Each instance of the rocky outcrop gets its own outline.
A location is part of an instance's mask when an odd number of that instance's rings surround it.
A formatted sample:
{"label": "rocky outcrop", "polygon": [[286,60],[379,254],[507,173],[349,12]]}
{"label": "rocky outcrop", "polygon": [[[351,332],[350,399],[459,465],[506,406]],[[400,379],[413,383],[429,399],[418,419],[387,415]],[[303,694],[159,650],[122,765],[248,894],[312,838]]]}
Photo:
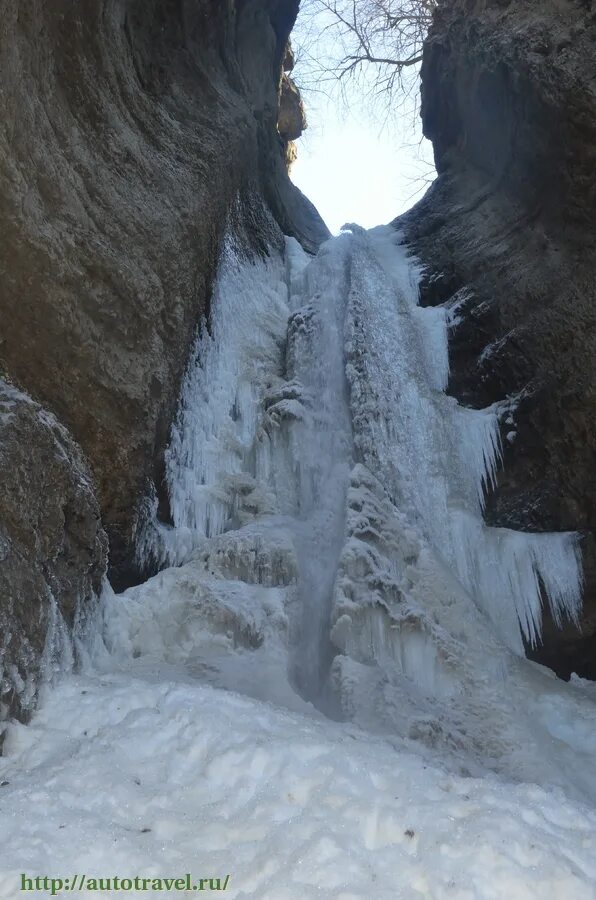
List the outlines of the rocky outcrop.
{"label": "rocky outcrop", "polygon": [[102,515],[110,540],[111,573],[117,587],[135,580],[132,541],[137,504],[153,479],[159,490],[163,454],[194,329],[206,310],[222,232],[236,197],[253,234],[255,252],[262,252],[266,205],[284,230],[312,247],[328,233],[314,210],[287,178],[284,141],[277,130],[280,81],[287,42],[299,0],[82,0],[75,4],[61,0],[5,0],[0,31],[0,119],[0,214],[4,234],[0,247],[0,370],[57,416],[84,450],[98,487]]}
{"label": "rocky outcrop", "polygon": [[586,579],[584,615],[580,630],[569,624],[561,632],[547,621],[543,644],[531,654],[565,677],[573,671],[596,678],[596,420],[595,416],[596,318],[596,14],[591,3],[580,0],[530,0],[522,4],[498,0],[442,0],[425,47],[422,71],[424,133],[433,141],[439,178],[424,199],[397,223],[427,268],[422,297],[426,304],[458,302],[458,324],[453,333],[451,391],[464,402],[477,407],[508,397],[517,398],[515,408],[504,420],[504,467],[486,513],[490,523],[530,530],[578,530],[582,533]]}
{"label": "rocky outcrop", "polygon": [[290,74],[294,69],[296,60],[291,41],[288,41],[283,58],[279,100],[278,123],[278,131],[283,142],[286,166],[289,173],[298,156],[296,141],[303,133],[307,127],[306,112],[300,91]]}
{"label": "rocky outcrop", "polygon": [[293,80],[284,73],[281,85],[280,106],[278,118],[278,130],[283,140],[288,142],[297,140],[303,133],[307,126],[304,106],[299,89]]}
{"label": "rocky outcrop", "polygon": [[300,138],[307,126],[306,113],[300,92],[296,84],[290,76],[284,72],[281,83],[279,112],[278,117],[278,131],[283,142],[286,165],[289,172],[297,158],[297,151],[296,140]]}
{"label": "rocky outcrop", "polygon": [[60,664],[59,654],[68,653],[67,630],[72,627],[76,615],[99,591],[105,570],[107,542],[100,524],[100,514],[89,470],[79,449],[55,418],[24,394],[0,380],[0,605],[0,721],[13,716],[25,719],[34,706],[41,668]]}

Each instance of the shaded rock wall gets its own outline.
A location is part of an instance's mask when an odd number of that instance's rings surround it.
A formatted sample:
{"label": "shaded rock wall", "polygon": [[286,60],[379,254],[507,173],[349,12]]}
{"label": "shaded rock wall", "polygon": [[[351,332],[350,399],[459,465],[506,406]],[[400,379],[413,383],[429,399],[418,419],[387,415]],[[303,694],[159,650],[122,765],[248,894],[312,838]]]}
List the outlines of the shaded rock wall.
{"label": "shaded rock wall", "polygon": [[89,470],[80,450],[57,420],[22,393],[0,380],[0,641],[0,721],[13,716],[26,718],[35,705],[42,657],[46,649],[46,667],[54,665],[51,643],[46,646],[48,627],[53,625],[56,652],[60,650],[60,623],[72,628],[77,609],[82,607],[99,591],[105,567],[107,542],[100,524],[100,514]]}
{"label": "shaded rock wall", "polygon": [[311,250],[329,233],[312,206],[288,180],[285,139],[278,131],[283,61],[300,0],[4,0],[0,25],[0,385],[0,717],[26,717],[34,703],[39,670],[52,664],[45,636],[53,622],[65,622],[66,629],[99,589],[106,565],[107,546],[99,515],[109,536],[110,574],[117,588],[141,578],[134,561],[134,532],[139,504],[154,484],[160,493],[164,453],[177,403],[180,382],[198,322],[208,312],[211,286],[225,224],[239,216],[255,255],[285,230]]}
{"label": "shaded rock wall", "polygon": [[4,233],[0,249],[0,370],[55,414],[84,449],[97,484],[102,516],[109,535],[112,578],[118,587],[139,577],[132,564],[132,539],[137,503],[152,478],[160,487],[161,461],[194,328],[206,309],[221,236],[230,207],[238,194],[254,235],[255,251],[262,250],[260,208],[267,203],[283,229],[311,246],[328,233],[312,207],[289,182],[277,121],[282,61],[299,0],[4,0],[0,26],[0,216]]}
{"label": "shaded rock wall", "polygon": [[596,678],[596,176],[596,10],[585,0],[530,0],[522,4],[498,0],[442,0],[426,44],[422,69],[424,134],[433,141],[439,178],[422,201],[398,223],[427,267],[422,302],[433,304],[460,298],[460,323],[453,333],[451,391],[464,402],[479,406],[521,393],[518,409],[504,426],[505,466],[486,512],[490,523],[531,530],[581,530],[586,574],[585,608],[581,632],[570,625],[560,632],[547,620],[543,646],[532,654],[565,677],[572,671]]}

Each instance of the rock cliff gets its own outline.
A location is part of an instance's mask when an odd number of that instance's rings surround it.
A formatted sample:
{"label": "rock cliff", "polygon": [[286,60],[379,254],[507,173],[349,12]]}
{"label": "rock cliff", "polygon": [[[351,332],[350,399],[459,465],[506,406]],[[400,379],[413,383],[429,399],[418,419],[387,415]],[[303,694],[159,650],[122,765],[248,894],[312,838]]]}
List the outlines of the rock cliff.
{"label": "rock cliff", "polygon": [[419,204],[398,222],[427,268],[422,300],[429,304],[459,301],[457,328],[453,332],[451,392],[474,407],[517,396],[517,406],[504,422],[504,467],[486,513],[491,524],[531,530],[578,530],[582,532],[586,576],[585,609],[580,631],[570,624],[561,632],[547,623],[543,646],[530,653],[565,677],[572,671],[596,678],[596,378],[596,10],[586,0],[528,0],[522,4],[500,0],[441,0],[425,47],[422,71],[422,116],[425,135],[433,142],[439,178]]}
{"label": "rock cliff", "polygon": [[0,595],[0,721],[15,715],[25,719],[34,707],[37,694],[39,669],[42,661],[49,674],[62,650],[69,652],[68,631],[72,628],[77,611],[98,593],[105,568],[106,542],[90,472],[80,450],[54,417],[20,391],[0,380]]}
{"label": "rock cliff", "polygon": [[0,114],[5,125],[0,135],[0,211],[5,235],[0,251],[1,370],[58,416],[85,450],[97,481],[103,518],[110,537],[112,570],[118,582],[130,579],[130,543],[136,501],[150,476],[159,481],[159,467],[194,326],[206,308],[220,238],[232,200],[239,194],[259,244],[259,204],[268,203],[284,229],[311,242],[326,232],[312,209],[288,181],[277,122],[282,61],[299,0],[87,0],[74,4],[68,0],[7,0],[0,37]]}
{"label": "rock cliff", "polygon": [[[106,563],[98,512],[109,536],[111,577],[117,588],[139,579],[133,556],[133,535],[138,504],[153,482],[160,491],[163,455],[177,401],[180,381],[197,323],[208,310],[211,283],[222,234],[232,208],[246,221],[255,254],[264,252],[264,237],[272,215],[282,229],[312,247],[328,233],[312,206],[290,183],[286,167],[287,139],[278,132],[283,61],[300,0],[4,0],[0,30],[0,215],[3,239],[0,245],[0,375],[24,392],[2,419],[0,438],[3,485],[0,519],[3,548],[0,613],[14,659],[40,657],[45,622],[50,614],[49,591],[61,599],[65,619],[71,622],[76,598],[84,602],[100,581]],[[5,713],[19,712],[19,704],[5,698]],[[92,480],[96,484],[99,508],[93,497]]]}

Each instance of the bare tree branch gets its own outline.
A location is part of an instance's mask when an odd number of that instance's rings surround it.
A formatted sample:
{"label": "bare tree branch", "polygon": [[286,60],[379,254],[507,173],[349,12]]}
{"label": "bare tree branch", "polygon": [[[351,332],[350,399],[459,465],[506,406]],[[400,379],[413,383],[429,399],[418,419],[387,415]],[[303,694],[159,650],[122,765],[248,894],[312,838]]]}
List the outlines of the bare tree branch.
{"label": "bare tree branch", "polygon": [[368,88],[371,84],[375,98],[385,94],[385,103],[394,106],[394,93],[404,91],[405,82],[401,76],[408,70],[415,70],[421,61],[423,44],[430,26],[437,0],[302,0],[301,15],[302,23],[310,18],[319,25],[319,46],[326,50],[318,61],[317,78],[331,77],[341,82],[347,78],[361,78]]}

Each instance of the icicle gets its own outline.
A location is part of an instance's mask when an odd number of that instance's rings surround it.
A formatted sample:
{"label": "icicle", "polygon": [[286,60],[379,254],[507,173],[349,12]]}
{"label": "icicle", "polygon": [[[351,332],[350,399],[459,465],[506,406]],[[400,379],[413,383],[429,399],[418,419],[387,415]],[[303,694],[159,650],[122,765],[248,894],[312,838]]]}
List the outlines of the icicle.
{"label": "icicle", "polygon": [[454,510],[452,520],[452,542],[456,568],[462,581],[490,618],[503,642],[517,653],[523,653],[522,636],[532,647],[538,642],[541,631],[543,590],[555,621],[560,626],[564,617],[576,622],[581,606],[582,571],[578,537],[572,533],[526,533],[500,528],[487,528],[480,520],[461,510]]}
{"label": "icicle", "polygon": [[446,310],[441,307],[432,307],[426,308],[416,307],[414,311],[415,319],[418,325],[428,378],[430,387],[438,391],[444,391],[448,385],[450,370],[448,348],[448,318]]}
{"label": "icicle", "polygon": [[502,460],[502,450],[498,415],[495,407],[479,410],[470,409],[457,405],[454,409],[453,425],[457,444],[457,451],[460,461],[460,478],[466,486],[464,493],[470,498],[475,497],[479,510],[484,511],[486,494],[496,486],[497,469]]}
{"label": "icicle", "polygon": [[230,232],[224,241],[212,303],[210,324],[202,323],[183,384],[179,412],[166,456],[166,473],[174,530],[157,522],[155,497],[149,498],[147,508],[141,511],[141,526],[138,531],[137,556],[144,561],[180,564],[204,537],[220,534],[227,528],[234,509],[234,496],[225,483],[228,476],[244,472],[254,458],[262,401],[271,379],[280,368],[288,314],[286,274],[283,260],[273,252],[269,259],[251,262],[244,259]]}
{"label": "icicle", "polygon": [[72,639],[65,621],[53,595],[48,589],[49,608],[48,625],[44,649],[40,665],[40,678],[42,683],[51,683],[58,677],[72,671],[74,664],[74,655]]}
{"label": "icicle", "polygon": [[395,234],[384,228],[365,234],[354,234],[352,256],[352,292],[347,336],[348,374],[350,378],[355,442],[367,467],[380,479],[399,508],[414,516],[422,533],[455,571],[480,608],[489,616],[502,640],[512,649],[523,654],[523,639],[533,645],[540,639],[543,592],[558,624],[563,617],[577,618],[581,602],[581,563],[577,538],[567,534],[524,534],[504,529],[487,529],[481,518],[487,492],[496,486],[496,471],[502,460],[500,419],[515,409],[516,397],[482,410],[467,409],[445,395],[448,321],[444,308],[433,312],[417,308],[416,277],[420,276]]}

